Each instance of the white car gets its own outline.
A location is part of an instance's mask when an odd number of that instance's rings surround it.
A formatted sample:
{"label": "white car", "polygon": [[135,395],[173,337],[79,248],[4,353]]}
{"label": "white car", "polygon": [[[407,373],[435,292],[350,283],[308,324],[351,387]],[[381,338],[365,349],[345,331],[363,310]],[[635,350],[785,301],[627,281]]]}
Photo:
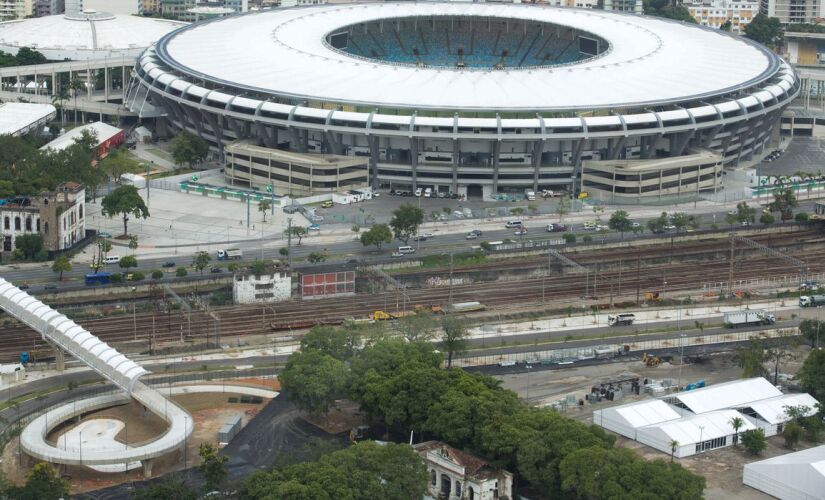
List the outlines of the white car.
{"label": "white car", "polygon": [[421,233],[421,237],[422,236],[429,239],[434,237],[434,234],[430,232],[423,232],[425,233]]}
{"label": "white car", "polygon": [[419,197],[423,196],[422,195],[422,190],[421,188],[417,188],[414,193],[414,196]]}
{"label": "white car", "polygon": [[399,258],[404,256],[404,254],[396,251],[391,254],[391,257],[395,258]]}
{"label": "white car", "polygon": [[600,231],[600,232],[609,230],[609,226],[603,225],[597,225],[595,228],[596,231]]}
{"label": "white car", "polygon": [[641,224],[638,222],[632,222],[632,227],[635,228],[641,227]]}
{"label": "white car", "polygon": [[522,228],[517,230],[514,232],[514,235],[518,236],[522,236],[527,234],[528,232],[526,228]]}
{"label": "white car", "polygon": [[668,231],[677,229],[675,228],[677,227],[671,224],[666,224],[663,228]]}
{"label": "white car", "polygon": [[470,240],[476,239],[478,238],[478,234],[474,232],[469,232],[465,237],[465,239]]}

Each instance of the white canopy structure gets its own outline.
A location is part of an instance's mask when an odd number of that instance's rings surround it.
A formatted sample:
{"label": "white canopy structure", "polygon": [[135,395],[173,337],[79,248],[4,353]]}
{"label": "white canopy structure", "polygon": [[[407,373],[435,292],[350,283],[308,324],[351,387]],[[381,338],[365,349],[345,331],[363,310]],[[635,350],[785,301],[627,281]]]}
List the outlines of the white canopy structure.
{"label": "white canopy structure", "polygon": [[22,135],[34,130],[36,130],[45,125],[55,117],[56,113],[56,107],[48,104],[37,104],[27,103],[9,102],[7,103],[0,103],[0,135]]}
{"label": "white canopy structure", "polygon": [[692,412],[698,414],[729,408],[743,407],[753,402],[781,396],[782,392],[763,377],[757,377],[711,385],[704,388],[679,393],[672,396],[678,406],[683,406]]}
{"label": "white canopy structure", "polygon": [[[734,444],[733,437],[735,433],[731,421],[735,418],[741,418],[741,414],[734,410],[721,410],[699,415],[694,415],[675,420],[652,425],[638,430],[637,440],[642,443],[664,452],[670,454],[674,440],[678,444],[674,457],[683,458],[701,452]],[[740,433],[757,427],[743,418],[743,426],[739,429]]]}
{"label": "white canopy structure", "polygon": [[825,445],[756,462],[744,466],[743,483],[763,492],[783,500],[820,500],[825,497]]}
{"label": "white canopy structure", "polygon": [[627,404],[595,411],[593,413],[593,423],[611,431],[632,439],[636,439],[638,430],[643,427],[669,421],[678,420],[681,416],[674,408],[661,400],[655,399],[646,401]]}

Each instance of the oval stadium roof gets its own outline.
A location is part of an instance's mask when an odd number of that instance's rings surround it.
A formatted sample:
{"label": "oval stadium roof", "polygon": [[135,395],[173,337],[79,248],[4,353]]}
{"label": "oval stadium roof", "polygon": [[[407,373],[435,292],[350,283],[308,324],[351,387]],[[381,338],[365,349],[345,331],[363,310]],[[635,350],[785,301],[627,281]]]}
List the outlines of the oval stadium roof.
{"label": "oval stadium roof", "polygon": [[[520,4],[407,2],[393,3],[327,5],[263,11],[196,24],[168,36],[157,45],[161,60],[179,71],[231,87],[283,96],[374,106],[439,109],[496,110],[547,110],[634,107],[702,99],[758,84],[772,77],[779,70],[780,60],[763,47],[724,32],[651,17],[585,9],[558,8]],[[425,68],[368,60],[333,49],[325,40],[327,35],[343,28],[372,20],[421,16],[423,21],[434,16],[474,16],[547,22],[594,34],[610,42],[610,49],[596,58],[563,66],[471,71],[447,68]]]}
{"label": "oval stadium roof", "polygon": [[58,15],[4,22],[0,22],[0,50],[14,54],[22,47],[29,47],[39,51],[49,60],[82,60],[118,56],[135,57],[146,48],[171,31],[187,25],[181,22],[124,15],[116,15],[96,12],[76,15]]}

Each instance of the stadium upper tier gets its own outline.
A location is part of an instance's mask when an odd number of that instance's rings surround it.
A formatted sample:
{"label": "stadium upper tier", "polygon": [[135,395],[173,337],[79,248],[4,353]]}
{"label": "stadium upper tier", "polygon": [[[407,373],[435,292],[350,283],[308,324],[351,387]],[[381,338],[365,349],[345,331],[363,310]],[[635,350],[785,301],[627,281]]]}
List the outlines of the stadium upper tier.
{"label": "stadium upper tier", "polygon": [[[556,110],[643,107],[700,100],[753,87],[775,77],[781,61],[762,46],[723,32],[652,17],[624,15],[612,12],[506,4],[405,2],[331,5],[263,11],[196,24],[167,35],[156,44],[160,65],[179,75],[225,87],[287,99],[305,99],[331,103],[400,108],[452,110]],[[465,71],[456,68],[459,45],[473,66],[489,65],[487,71]],[[422,53],[421,60],[426,66],[431,48],[435,68],[417,68],[413,48]],[[496,53],[500,59],[504,44],[508,50],[503,71],[493,69]],[[569,64],[560,67],[544,64],[556,57]],[[475,60],[479,42],[489,55]],[[507,61],[511,45],[519,61]],[[458,25],[453,33],[446,27]]]}
{"label": "stadium upper tier", "polygon": [[608,44],[597,36],[554,24],[525,21],[521,19],[500,19],[460,16],[439,16],[426,19],[416,17],[382,20],[348,26],[326,36],[326,42],[334,48],[355,56],[386,62],[424,67],[434,67],[484,70],[562,65],[578,62],[598,55],[608,49]]}

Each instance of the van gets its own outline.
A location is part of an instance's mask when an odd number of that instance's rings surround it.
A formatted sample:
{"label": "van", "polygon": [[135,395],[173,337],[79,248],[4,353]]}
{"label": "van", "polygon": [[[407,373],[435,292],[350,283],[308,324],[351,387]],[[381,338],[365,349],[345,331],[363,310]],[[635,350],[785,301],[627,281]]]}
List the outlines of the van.
{"label": "van", "polygon": [[525,198],[529,201],[535,201],[536,197],[535,193],[536,192],[531,189],[527,189],[526,191],[525,189]]}
{"label": "van", "polygon": [[473,217],[473,213],[471,209],[466,207],[465,206],[462,210],[462,212],[465,218],[471,218]]}
{"label": "van", "polygon": [[428,187],[424,190],[424,196],[425,198],[429,198],[432,197],[432,188]]}
{"label": "van", "polygon": [[103,259],[103,263],[106,264],[117,264],[119,263],[121,258],[119,256],[113,255],[115,256],[108,256]]}
{"label": "van", "polygon": [[411,246],[399,246],[397,249],[398,253],[403,254],[410,254],[415,253],[415,248]]}
{"label": "van", "polygon": [[521,227],[523,224],[521,220],[510,220],[505,223],[505,227],[508,228],[512,228]]}

